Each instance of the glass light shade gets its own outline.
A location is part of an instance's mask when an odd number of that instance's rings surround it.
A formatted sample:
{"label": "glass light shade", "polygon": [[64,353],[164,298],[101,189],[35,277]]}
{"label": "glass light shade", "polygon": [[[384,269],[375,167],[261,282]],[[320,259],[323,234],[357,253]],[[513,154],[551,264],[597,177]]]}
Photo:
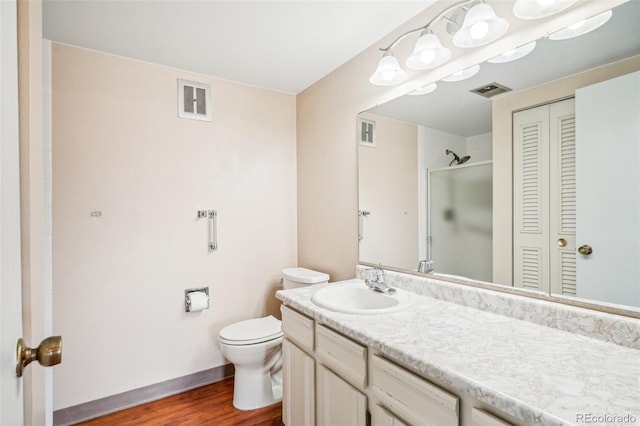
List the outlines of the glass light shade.
{"label": "glass light shade", "polygon": [[537,19],[547,17],[560,12],[566,9],[578,1],[576,0],[516,0],[516,1],[513,7],[513,12],[516,17],[520,19],[527,20]]}
{"label": "glass light shade", "polygon": [[462,27],[453,35],[453,44],[458,47],[465,48],[470,48],[484,45],[494,41],[503,35],[507,30],[509,25],[507,20],[497,16],[491,6],[483,2],[472,7],[467,13],[464,19]]}
{"label": "glass light shade", "polygon": [[464,80],[469,78],[477,74],[480,68],[479,64],[475,65],[450,75],[450,76],[440,79],[443,81],[448,82],[452,82]]}
{"label": "glass light shade", "polygon": [[612,11],[609,10],[600,14],[579,22],[563,29],[550,34],[548,38],[551,40],[563,40],[583,35],[596,29],[605,24],[612,16]]}
{"label": "glass light shade", "polygon": [[431,93],[436,90],[437,86],[437,84],[435,83],[431,83],[424,86],[418,88],[406,94],[412,96],[423,95]]}
{"label": "glass light shade", "polygon": [[379,62],[376,71],[371,76],[369,80],[371,84],[382,86],[391,86],[402,82],[407,79],[407,73],[401,69],[398,61],[391,53],[387,51]]}
{"label": "glass light shade", "polygon": [[443,47],[438,37],[429,30],[424,30],[417,41],[413,52],[411,56],[409,56],[406,62],[407,67],[414,70],[425,70],[434,68],[449,60],[451,56],[451,51],[447,48]]}
{"label": "glass light shade", "polygon": [[534,41],[529,43],[506,52],[493,58],[488,60],[487,62],[492,63],[504,63],[514,61],[523,57],[529,54],[535,49],[536,45],[536,41]]}

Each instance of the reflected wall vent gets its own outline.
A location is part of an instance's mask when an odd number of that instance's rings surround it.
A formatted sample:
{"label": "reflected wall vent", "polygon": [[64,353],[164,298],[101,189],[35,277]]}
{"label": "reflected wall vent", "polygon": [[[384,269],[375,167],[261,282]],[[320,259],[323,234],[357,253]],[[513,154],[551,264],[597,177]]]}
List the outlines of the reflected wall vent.
{"label": "reflected wall vent", "polygon": [[495,82],[491,82],[493,83],[486,84],[482,86],[469,91],[475,93],[486,98],[489,98],[513,90],[510,88]]}
{"label": "reflected wall vent", "polygon": [[360,145],[372,147],[376,147],[375,134],[375,121],[363,118],[359,118],[358,122],[359,126],[359,141]]}
{"label": "reflected wall vent", "polygon": [[209,84],[200,83],[181,79],[178,79],[178,117],[198,120],[211,121],[211,88]]}

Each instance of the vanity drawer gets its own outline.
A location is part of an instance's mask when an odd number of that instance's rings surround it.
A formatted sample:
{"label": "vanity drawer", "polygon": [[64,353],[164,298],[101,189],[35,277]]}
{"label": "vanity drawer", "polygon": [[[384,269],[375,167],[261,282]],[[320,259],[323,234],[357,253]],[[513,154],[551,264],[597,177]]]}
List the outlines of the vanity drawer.
{"label": "vanity drawer", "polygon": [[364,388],[367,382],[366,377],[367,365],[366,361],[367,357],[367,348],[341,335],[322,325],[316,325],[316,353],[321,362],[349,381],[357,387]]}
{"label": "vanity drawer", "polygon": [[445,391],[422,378],[378,356],[374,355],[372,359],[373,364],[370,377],[375,397],[389,410],[413,424],[447,426],[459,425],[459,398]]}
{"label": "vanity drawer", "polygon": [[512,426],[512,424],[504,421],[480,409],[474,407],[472,410],[472,426]]}
{"label": "vanity drawer", "polygon": [[296,343],[299,347],[308,351],[308,352],[312,352],[314,348],[314,320],[307,317],[283,305],[281,306],[282,320],[282,330],[287,337]]}

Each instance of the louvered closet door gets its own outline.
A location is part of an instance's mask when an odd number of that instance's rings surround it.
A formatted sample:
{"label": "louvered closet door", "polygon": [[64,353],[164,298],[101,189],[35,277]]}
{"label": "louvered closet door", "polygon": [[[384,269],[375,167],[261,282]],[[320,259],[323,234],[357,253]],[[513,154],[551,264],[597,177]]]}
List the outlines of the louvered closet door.
{"label": "louvered closet door", "polygon": [[[572,296],[576,296],[576,168],[575,103],[573,98],[549,105],[550,123],[550,181],[550,222],[550,289],[552,293]],[[564,246],[559,245],[562,241],[566,242]]]}
{"label": "louvered closet door", "polygon": [[514,286],[528,289],[549,291],[549,207],[548,203],[549,155],[549,106],[544,106],[515,113],[513,118],[514,194]]}
{"label": "louvered closet door", "polygon": [[[563,101],[514,113],[514,284],[518,287],[575,296],[576,272],[575,240],[576,220],[575,135],[574,99]],[[563,240],[564,247],[558,243]]]}

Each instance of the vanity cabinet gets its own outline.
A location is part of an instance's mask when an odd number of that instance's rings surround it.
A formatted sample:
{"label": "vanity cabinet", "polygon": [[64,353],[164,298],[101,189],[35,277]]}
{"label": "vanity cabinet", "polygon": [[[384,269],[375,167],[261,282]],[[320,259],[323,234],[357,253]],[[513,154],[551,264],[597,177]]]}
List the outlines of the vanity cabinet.
{"label": "vanity cabinet", "polygon": [[456,396],[414,373],[376,353],[371,349],[284,305],[280,308],[282,312],[283,346],[283,422],[288,426],[334,426],[338,425],[361,426],[406,426],[413,425],[456,426],[460,425],[485,426],[505,426],[509,424],[478,408],[478,402],[467,396]]}
{"label": "vanity cabinet", "polygon": [[374,396],[388,410],[385,414],[381,414],[383,421],[379,423],[376,418],[373,424],[388,424],[387,417],[395,415],[406,420],[409,424],[424,425],[455,426],[459,424],[459,398],[443,390],[424,379],[375,354],[372,358],[372,367],[369,372]]}

